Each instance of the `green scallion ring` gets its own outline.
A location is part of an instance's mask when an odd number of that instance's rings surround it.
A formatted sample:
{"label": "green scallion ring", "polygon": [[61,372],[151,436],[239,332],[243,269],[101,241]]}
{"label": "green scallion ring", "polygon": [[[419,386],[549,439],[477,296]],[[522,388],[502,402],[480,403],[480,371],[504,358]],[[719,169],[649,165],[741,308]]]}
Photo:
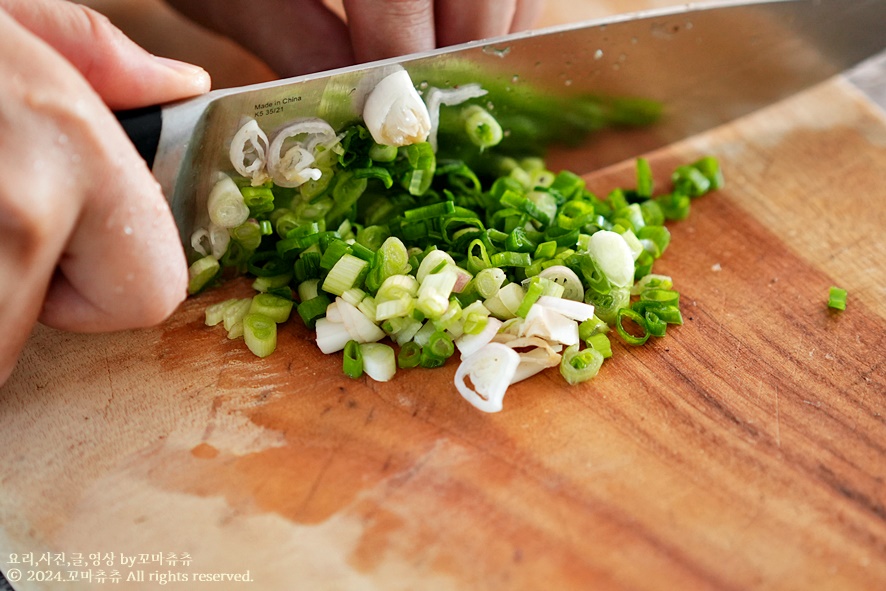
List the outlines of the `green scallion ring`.
{"label": "green scallion ring", "polygon": [[[622,308],[617,311],[616,318],[616,330],[626,343],[637,346],[644,344],[651,335],[647,326],[645,318],[635,311],[630,308]],[[644,333],[642,336],[636,336],[631,334],[624,328],[623,323],[625,318],[627,318],[635,323],[643,329]]]}

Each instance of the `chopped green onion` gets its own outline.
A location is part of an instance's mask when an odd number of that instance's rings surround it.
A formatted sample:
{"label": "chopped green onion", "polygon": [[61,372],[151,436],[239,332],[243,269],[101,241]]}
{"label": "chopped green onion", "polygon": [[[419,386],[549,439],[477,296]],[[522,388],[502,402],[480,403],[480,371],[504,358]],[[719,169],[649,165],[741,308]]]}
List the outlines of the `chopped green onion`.
{"label": "chopped green onion", "polygon": [[239,299],[226,308],[223,315],[223,325],[225,330],[229,332],[233,329],[236,324],[241,323],[251,307],[251,298],[242,298],[244,299]]}
{"label": "chopped green onion", "polygon": [[219,324],[223,321],[226,310],[239,301],[236,299],[230,299],[208,306],[205,311],[205,325],[210,326],[214,326]]}
{"label": "chopped green onion", "polygon": [[344,254],[335,264],[329,272],[322,285],[322,289],[327,292],[336,295],[341,295],[356,284],[359,278],[368,267],[368,263],[364,260],[356,257],[350,254]]}
{"label": "chopped green onion", "polygon": [[653,176],[650,165],[647,159],[643,158],[637,158],[636,162],[637,182],[636,192],[638,196],[648,198],[652,196],[654,191],[654,183]]}
{"label": "chopped green onion", "polygon": [[451,356],[454,352],[454,344],[452,338],[444,331],[436,330],[431,336],[426,346],[430,353],[437,357],[445,359]]}
{"label": "chopped green onion", "polygon": [[218,260],[212,256],[208,255],[194,262],[189,268],[188,272],[189,276],[188,293],[192,295],[198,293],[206,287],[220,272],[221,267]]}
{"label": "chopped green onion", "polygon": [[376,381],[383,382],[389,381],[395,374],[396,370],[396,356],[393,348],[388,345],[381,343],[364,343],[359,345],[361,355],[363,362],[363,369],[367,376]]}
{"label": "chopped green onion", "polygon": [[253,289],[259,292],[266,292],[286,287],[292,281],[293,275],[288,273],[275,276],[261,277],[256,278],[252,285]]}
{"label": "chopped green onion", "polygon": [[252,298],[249,313],[259,313],[271,319],[276,323],[282,323],[288,320],[294,303],[290,300],[267,293],[260,293]]}
{"label": "chopped green onion", "polygon": [[832,309],[841,310],[845,310],[847,301],[847,291],[832,285],[829,290],[828,307]]}
{"label": "chopped green onion", "polygon": [[325,315],[327,309],[331,302],[328,296],[321,294],[313,298],[303,301],[297,307],[297,312],[307,327],[311,329],[315,327],[317,320]]}
{"label": "chopped green onion", "polygon": [[404,369],[417,367],[421,361],[422,349],[420,345],[413,341],[409,341],[401,346],[397,359],[398,363],[398,367]]}
{"label": "chopped green onion", "polygon": [[357,379],[363,375],[364,368],[363,363],[362,351],[359,343],[354,340],[349,340],[344,348],[343,361],[343,370],[346,375],[353,379]]}
{"label": "chopped green onion", "polygon": [[259,357],[266,357],[272,353],[276,348],[277,340],[277,332],[276,323],[271,318],[259,313],[248,313],[243,319],[244,340],[249,350]]}
{"label": "chopped green onion", "polygon": [[[642,345],[647,341],[650,335],[645,318],[630,308],[623,308],[618,310],[616,317],[616,330],[626,343],[633,345]],[[624,319],[632,321],[642,329],[643,334],[639,336],[635,336],[627,331],[624,326]]]}
{"label": "chopped green onion", "polygon": [[604,360],[603,356],[600,352],[593,348],[589,348],[579,351],[578,345],[570,345],[564,352],[562,356],[559,368],[561,374],[570,385],[574,385],[591,379],[596,376]]}
{"label": "chopped green onion", "polygon": [[462,115],[464,122],[465,130],[471,142],[482,149],[494,146],[501,142],[503,135],[503,131],[499,123],[488,111],[477,105],[472,105],[462,110]]}
{"label": "chopped green onion", "polygon": [[593,348],[601,354],[604,359],[609,358],[612,356],[611,342],[608,336],[604,333],[596,333],[584,340],[588,346]]}
{"label": "chopped green onion", "polygon": [[525,252],[512,252],[506,251],[492,255],[490,258],[492,265],[496,267],[528,267],[531,263],[531,256]]}
{"label": "chopped green onion", "polygon": [[440,367],[445,364],[447,358],[439,356],[434,354],[430,347],[426,345],[421,349],[420,362],[421,367],[426,368],[433,368]]}

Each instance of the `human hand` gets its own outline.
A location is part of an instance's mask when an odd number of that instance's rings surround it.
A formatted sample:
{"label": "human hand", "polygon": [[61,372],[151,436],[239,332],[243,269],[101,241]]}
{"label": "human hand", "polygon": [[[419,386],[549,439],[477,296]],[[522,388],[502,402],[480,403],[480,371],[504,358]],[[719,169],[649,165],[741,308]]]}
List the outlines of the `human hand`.
{"label": "human hand", "polygon": [[0,385],[7,379],[35,322],[73,331],[94,332],[140,327],[163,321],[186,295],[187,268],[180,240],[167,204],[158,185],[117,122],[110,109],[125,109],[170,101],[208,91],[209,78],[201,69],[149,55],[94,11],[64,0],[0,0],[0,144],[0,325],[4,330],[0,346]]}
{"label": "human hand", "polygon": [[166,0],[191,19],[231,38],[256,54],[281,76],[292,76],[422,51],[473,40],[497,36],[529,28],[541,12],[542,0],[342,0],[347,18],[347,25],[320,0],[228,0],[224,2],[213,0]]}

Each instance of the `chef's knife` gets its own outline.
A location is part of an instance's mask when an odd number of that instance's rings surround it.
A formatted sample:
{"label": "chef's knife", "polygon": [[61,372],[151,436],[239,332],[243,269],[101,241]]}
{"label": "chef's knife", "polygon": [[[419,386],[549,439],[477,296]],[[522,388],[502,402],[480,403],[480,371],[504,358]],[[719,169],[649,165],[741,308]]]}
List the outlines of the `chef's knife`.
{"label": "chef's knife", "polygon": [[[663,146],[747,114],[835,75],[886,48],[886,0],[722,0],[716,2],[643,12],[501,37],[378,62],[240,88],[219,90],[184,102],[127,114],[121,119],[167,195],[185,245],[194,229],[205,223],[206,197],[218,170],[230,170],[228,144],[245,117],[253,117],[268,132],[297,117],[318,116],[337,128],[360,117],[361,97],[385,74],[402,66],[420,89],[479,82],[490,92],[483,98],[511,133],[502,146],[519,141],[526,128],[543,131],[527,137],[531,147],[546,150],[548,142],[566,143],[571,149],[558,151],[557,166],[581,173]],[[637,112],[641,119],[659,107],[662,115],[647,129],[625,133],[586,133],[606,123],[623,123],[617,109]]]}

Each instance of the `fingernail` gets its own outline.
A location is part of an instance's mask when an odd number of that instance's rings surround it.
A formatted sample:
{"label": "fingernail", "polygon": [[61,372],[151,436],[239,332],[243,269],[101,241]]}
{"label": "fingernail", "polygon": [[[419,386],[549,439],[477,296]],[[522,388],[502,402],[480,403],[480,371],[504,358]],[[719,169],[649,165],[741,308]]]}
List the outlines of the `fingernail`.
{"label": "fingernail", "polygon": [[180,76],[190,78],[194,87],[199,89],[208,90],[211,84],[209,74],[200,66],[177,60],[160,56],[153,56],[156,61],[164,67],[175,72]]}

